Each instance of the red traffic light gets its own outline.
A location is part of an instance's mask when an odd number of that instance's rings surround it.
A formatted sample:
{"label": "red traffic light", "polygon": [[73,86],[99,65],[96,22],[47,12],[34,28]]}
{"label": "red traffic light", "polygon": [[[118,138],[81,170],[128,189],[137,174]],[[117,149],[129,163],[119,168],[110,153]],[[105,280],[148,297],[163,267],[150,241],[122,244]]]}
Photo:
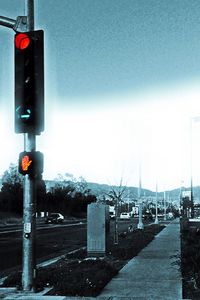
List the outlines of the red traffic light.
{"label": "red traffic light", "polygon": [[15,38],[15,44],[16,48],[21,49],[19,50],[23,50],[25,49],[29,46],[30,42],[30,39],[28,35],[24,33],[20,33],[16,35]]}

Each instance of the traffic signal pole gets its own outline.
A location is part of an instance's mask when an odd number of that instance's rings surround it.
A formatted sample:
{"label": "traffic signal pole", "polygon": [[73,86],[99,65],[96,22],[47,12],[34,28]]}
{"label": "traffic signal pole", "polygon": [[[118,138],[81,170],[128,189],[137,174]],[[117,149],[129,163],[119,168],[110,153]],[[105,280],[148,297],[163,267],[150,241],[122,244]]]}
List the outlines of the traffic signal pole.
{"label": "traffic signal pole", "polygon": [[14,20],[0,15],[0,25],[11,28],[16,32],[15,37],[15,133],[24,133],[24,152],[20,153],[19,163],[19,172],[24,175],[23,212],[23,233],[22,268],[22,287],[25,292],[35,291],[36,265],[35,247],[36,233],[36,180],[40,178],[43,171],[43,154],[36,150],[36,135],[40,134],[44,129],[44,53],[43,30],[34,31],[34,0],[25,0],[26,16],[19,16]]}
{"label": "traffic signal pole", "polygon": [[[22,265],[22,286],[24,291],[34,291],[34,283],[36,276],[36,260],[35,256],[36,222],[36,198],[35,200],[36,185],[35,178],[31,177],[27,174],[24,179],[23,209],[23,222],[24,226],[23,231],[23,242]],[[34,0],[25,0],[26,7],[27,21],[27,31],[31,31],[34,30]],[[24,151],[30,152],[35,151],[36,147],[36,135],[33,133],[24,133]]]}
{"label": "traffic signal pole", "polygon": [[[22,286],[24,291],[34,290],[34,281],[36,277],[36,272],[35,249],[35,244],[36,222],[36,211],[35,188],[35,178],[31,177],[27,174],[24,178],[24,182],[23,205],[23,222],[24,226],[23,231],[23,242],[22,265]],[[36,139],[34,134],[26,133],[24,135],[24,151],[34,151],[36,147],[35,148],[36,143]]]}

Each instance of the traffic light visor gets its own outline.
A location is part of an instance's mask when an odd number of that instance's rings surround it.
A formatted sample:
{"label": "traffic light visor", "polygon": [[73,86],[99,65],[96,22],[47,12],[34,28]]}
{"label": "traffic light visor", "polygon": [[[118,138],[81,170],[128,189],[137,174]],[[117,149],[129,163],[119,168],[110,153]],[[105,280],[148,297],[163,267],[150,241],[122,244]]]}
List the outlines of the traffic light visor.
{"label": "traffic light visor", "polygon": [[19,50],[23,50],[25,49],[29,46],[30,42],[30,39],[28,35],[24,33],[20,33],[16,35],[15,38],[15,44],[16,48],[21,49]]}

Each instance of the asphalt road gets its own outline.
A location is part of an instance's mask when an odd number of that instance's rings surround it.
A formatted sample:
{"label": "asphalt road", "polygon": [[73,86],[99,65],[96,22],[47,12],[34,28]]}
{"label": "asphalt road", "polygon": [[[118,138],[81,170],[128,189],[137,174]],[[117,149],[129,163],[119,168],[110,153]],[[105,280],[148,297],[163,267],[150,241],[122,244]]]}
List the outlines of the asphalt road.
{"label": "asphalt road", "polygon": [[[80,248],[86,246],[87,234],[87,228],[86,221],[71,224],[67,223],[57,225],[55,224],[47,224],[41,223],[37,224],[36,241],[36,255],[37,263],[50,259]],[[0,228],[0,278],[2,277],[17,267],[17,268],[22,269],[22,225],[7,225]],[[136,219],[125,221],[119,221],[118,224],[119,232],[126,231],[128,227],[131,223],[136,228],[138,220]],[[110,235],[114,230],[114,221],[110,221]]]}
{"label": "asphalt road", "polygon": [[[86,244],[86,223],[77,223],[73,224],[63,224],[59,225],[49,224],[37,224],[36,241],[36,253],[37,263],[38,263],[47,259],[58,256],[62,254],[81,247]],[[2,272],[10,268],[22,265],[22,225],[17,225],[13,226],[9,225],[10,226],[0,227],[0,278],[1,276]]]}

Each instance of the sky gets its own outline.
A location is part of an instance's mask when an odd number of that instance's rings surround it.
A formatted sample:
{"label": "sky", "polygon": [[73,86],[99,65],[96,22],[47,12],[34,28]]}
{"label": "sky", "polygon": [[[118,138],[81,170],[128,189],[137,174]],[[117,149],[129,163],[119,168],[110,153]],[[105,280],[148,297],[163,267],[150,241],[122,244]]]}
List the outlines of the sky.
{"label": "sky", "polygon": [[[156,191],[156,181],[159,191],[178,188],[182,185],[189,186],[192,175],[194,185],[200,185],[200,117],[200,58],[200,25],[199,18],[200,4],[198,0],[60,0],[35,0],[35,29],[43,29],[45,36],[45,130],[37,139],[37,150],[44,152],[44,179],[54,179],[58,174],[71,173],[76,177],[83,176],[87,181],[119,185],[121,178],[127,186],[138,186],[140,164],[142,187]],[[6,170],[11,162],[17,163],[19,152],[23,151],[23,134],[14,134],[14,33],[12,29],[0,26],[0,134],[1,142],[0,175]],[[14,19],[25,14],[25,0],[0,0],[0,15]]]}

